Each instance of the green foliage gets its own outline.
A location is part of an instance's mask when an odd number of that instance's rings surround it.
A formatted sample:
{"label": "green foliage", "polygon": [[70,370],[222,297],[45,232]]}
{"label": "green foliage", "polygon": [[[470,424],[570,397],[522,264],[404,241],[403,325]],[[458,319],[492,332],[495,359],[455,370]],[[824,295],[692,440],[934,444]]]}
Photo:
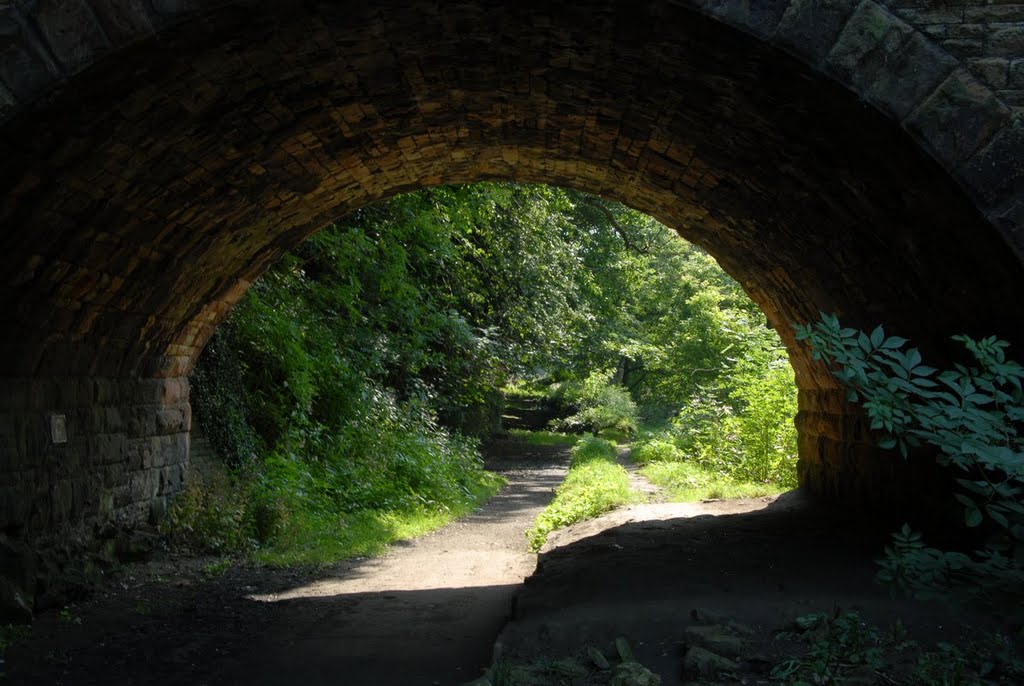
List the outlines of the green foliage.
{"label": "green foliage", "polygon": [[1006,636],[999,634],[992,634],[984,641],[972,641],[960,646],[940,642],[934,650],[920,653],[907,680],[914,686],[985,686],[989,684],[1019,684],[1024,677],[1024,663],[1014,642]]}
{"label": "green foliage", "polygon": [[574,383],[567,382],[560,385],[560,399],[574,409],[574,413],[566,418],[555,420],[554,424],[557,428],[568,431],[587,431],[598,432],[606,430],[616,431],[628,434],[636,430],[638,422],[637,404],[632,400],[629,390],[620,385],[612,383],[613,370],[591,372],[582,382]]}
{"label": "green foliage", "polygon": [[567,434],[549,431],[532,431],[520,429],[512,429],[507,433],[516,439],[532,445],[566,445],[571,446],[576,444],[580,440],[580,436],[575,434]]}
{"label": "green foliage", "polygon": [[820,613],[798,617],[795,621],[796,634],[805,639],[810,647],[805,655],[778,664],[772,671],[771,677],[792,684],[843,684],[845,678],[862,666],[876,671],[886,665],[883,633],[864,622],[857,613],[838,614],[833,616]]}
{"label": "green foliage", "polygon": [[495,183],[433,188],[359,210],[286,255],[255,284],[210,341],[192,376],[195,418],[232,471],[221,484],[191,489],[176,504],[168,524],[175,538],[198,550],[272,556],[283,550],[326,550],[341,529],[388,535],[401,522],[442,517],[463,507],[487,480],[465,434],[488,436],[500,420],[499,389],[516,378],[507,394],[536,398],[540,381],[558,380],[573,410],[564,427],[621,437],[635,432],[640,411],[672,416],[702,389],[728,407],[735,423],[724,436],[740,436],[753,475],[777,471],[784,461],[776,455],[786,440],[768,430],[789,423],[765,402],[774,379],[756,371],[757,364],[778,362],[778,340],[740,288],[703,251],[682,241],[657,221],[620,205],[569,190]]}
{"label": "green foliage", "polygon": [[909,637],[902,624],[898,623],[890,631],[883,631],[867,623],[856,613],[840,613],[815,613],[797,617],[791,630],[780,633],[777,638],[780,642],[795,641],[801,648],[796,655],[776,664],[771,673],[772,679],[793,686],[825,684],[866,683],[904,684],[910,686],[993,686],[997,684],[1018,684],[1024,673],[1024,666],[1016,643],[1002,634],[989,635],[978,641],[966,641],[961,647],[939,642],[932,650],[927,650]]}
{"label": "green foliage", "polygon": [[793,418],[796,412],[796,395],[793,374],[781,348],[767,344],[750,348],[745,358],[736,362],[726,388],[697,390],[672,420],[674,442],[686,457],[706,469],[744,481],[776,484],[783,487],[796,487],[796,432]]}
{"label": "green foliage", "polygon": [[727,475],[705,469],[698,465],[690,462],[668,461],[655,461],[644,466],[641,472],[652,483],[664,489],[669,500],[681,502],[693,502],[716,499],[751,498],[777,494],[785,490],[784,487],[771,483],[753,483],[735,479]]}
{"label": "green foliage", "polygon": [[640,465],[647,465],[653,463],[682,462],[685,458],[685,454],[673,441],[658,437],[635,443],[631,450],[631,460]]}
{"label": "green foliage", "polygon": [[616,507],[634,501],[636,496],[631,492],[628,475],[624,468],[615,462],[617,453],[615,445],[606,440],[594,437],[585,437],[573,448],[570,468],[563,483],[557,489],[553,500],[536,519],[533,527],[526,533],[531,550],[540,550],[551,531],[581,521],[595,517]]}
{"label": "green foliage", "polygon": [[1019,562],[1024,543],[1024,367],[1006,358],[1007,343],[990,337],[979,341],[963,336],[955,336],[973,358],[970,364],[958,364],[944,372],[925,365],[917,348],[906,349],[906,339],[886,336],[881,325],[869,334],[840,326],[837,317],[824,315],[820,321],[797,329],[797,339],[810,341],[816,358],[828,360],[836,377],[848,387],[850,400],[862,402],[873,428],[882,432],[881,447],[897,447],[905,457],[911,447],[927,446],[936,452],[937,462],[954,470],[960,490],[956,497],[964,508],[964,523],[971,528],[986,522],[1000,532],[998,539],[971,555],[933,550],[907,528],[895,534],[879,576],[899,587],[929,596],[954,588],[971,596],[1002,601],[1007,594],[1018,599],[1024,584],[1024,571]]}
{"label": "green foliage", "polygon": [[591,461],[598,460],[608,462],[615,462],[617,455],[617,449],[614,443],[605,439],[592,436],[587,436],[580,440],[571,451],[570,470]]}

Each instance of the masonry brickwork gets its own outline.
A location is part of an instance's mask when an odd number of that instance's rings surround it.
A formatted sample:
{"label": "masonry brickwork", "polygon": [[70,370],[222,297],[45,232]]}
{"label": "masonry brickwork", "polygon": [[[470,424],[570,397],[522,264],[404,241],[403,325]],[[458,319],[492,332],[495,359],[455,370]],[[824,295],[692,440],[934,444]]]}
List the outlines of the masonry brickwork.
{"label": "masonry brickwork", "polygon": [[[1020,101],[1022,4],[826,0],[581,2],[324,2],[163,0],[0,0],[0,314],[7,325],[0,331],[0,545],[20,562],[0,574],[15,577],[41,549],[62,540],[92,541],[111,528],[129,528],[156,518],[187,472],[187,373],[210,334],[254,279],[285,250],[331,221],[370,202],[424,186],[499,178],[574,187],[616,198],[655,216],[713,253],[760,305],[788,344],[800,387],[801,481],[817,494],[869,510],[897,501],[915,476],[876,450],[858,412],[847,404],[828,373],[793,338],[790,325],[832,310],[853,326],[886,323],[942,360],[951,333],[996,334],[1024,344],[1024,302],[1011,297],[1024,281],[1024,114]],[[55,413],[67,416],[68,444],[47,444],[46,424]]]}

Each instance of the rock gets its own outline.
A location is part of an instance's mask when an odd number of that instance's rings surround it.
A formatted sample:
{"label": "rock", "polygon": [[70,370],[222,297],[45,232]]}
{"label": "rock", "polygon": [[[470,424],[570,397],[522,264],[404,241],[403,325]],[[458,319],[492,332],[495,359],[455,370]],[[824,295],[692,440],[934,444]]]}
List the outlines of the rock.
{"label": "rock", "polygon": [[609,682],[609,686],[659,686],[662,682],[661,677],[637,662],[625,662],[615,667],[611,680]]}
{"label": "rock", "polygon": [[737,657],[741,655],[745,646],[745,641],[741,638],[727,625],[713,625],[709,626],[690,626],[685,630],[686,638],[690,643],[698,645],[721,655],[732,657]]}
{"label": "rock", "polygon": [[734,661],[698,646],[690,646],[684,658],[684,670],[687,674],[711,678],[715,678],[723,674],[730,674],[738,671],[739,665]]}
{"label": "rock", "polygon": [[705,624],[726,624],[733,621],[732,617],[720,612],[706,608],[695,608],[690,611],[691,618],[700,623]]}

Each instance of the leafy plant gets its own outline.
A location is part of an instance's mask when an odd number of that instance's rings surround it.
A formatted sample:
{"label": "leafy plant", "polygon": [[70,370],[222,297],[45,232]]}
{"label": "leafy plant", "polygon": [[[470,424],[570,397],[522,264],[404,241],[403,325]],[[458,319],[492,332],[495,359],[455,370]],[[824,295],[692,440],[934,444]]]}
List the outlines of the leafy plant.
{"label": "leafy plant", "polygon": [[939,464],[951,469],[961,490],[955,496],[964,508],[964,523],[971,528],[986,522],[1000,533],[996,539],[971,555],[932,549],[906,527],[895,535],[879,577],[903,588],[931,596],[953,587],[974,597],[1019,596],[1024,577],[1019,561],[1024,548],[1024,429],[1024,367],[1006,357],[1007,343],[993,337],[977,340],[962,335],[952,337],[964,345],[972,360],[943,371],[925,365],[918,349],[906,347],[906,339],[886,336],[881,325],[869,333],[841,327],[836,316],[823,315],[820,322],[797,328],[797,338],[811,342],[814,358],[828,360],[835,376],[847,386],[849,399],[860,402],[869,416],[872,428],[881,432],[880,447],[897,448],[904,457],[912,447],[927,446],[934,450]]}
{"label": "leafy plant", "polygon": [[776,665],[771,672],[772,678],[791,684],[842,684],[847,676],[859,668],[880,669],[886,665],[885,647],[882,633],[862,620],[857,613],[836,614],[831,616],[824,613],[816,613],[795,618],[794,631],[787,636],[805,640],[810,645],[806,654],[786,660]]}
{"label": "leafy plant", "polygon": [[562,391],[562,400],[576,410],[573,414],[565,418],[554,421],[554,426],[562,430],[599,432],[603,430],[612,430],[629,434],[636,430],[638,423],[637,407],[626,388],[611,381],[614,373],[611,369],[591,373],[582,383],[564,384]]}

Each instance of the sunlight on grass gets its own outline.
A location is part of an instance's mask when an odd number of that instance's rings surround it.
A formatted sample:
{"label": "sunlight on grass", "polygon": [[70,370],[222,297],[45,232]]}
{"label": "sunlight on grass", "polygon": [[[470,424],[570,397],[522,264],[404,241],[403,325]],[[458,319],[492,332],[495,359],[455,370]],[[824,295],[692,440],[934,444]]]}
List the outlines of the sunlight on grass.
{"label": "sunlight on grass", "polygon": [[617,452],[615,445],[604,439],[588,437],[578,443],[574,449],[570,468],[563,483],[557,489],[554,499],[536,519],[534,525],[527,533],[531,550],[536,551],[542,547],[551,531],[578,522],[595,517],[618,506],[638,501],[638,495],[631,490],[628,474],[624,468],[615,462]]}
{"label": "sunlight on grass", "polygon": [[664,489],[670,501],[689,502],[714,499],[725,499],[759,497],[781,493],[789,489],[774,483],[764,484],[736,481],[727,476],[703,469],[691,463],[674,461],[656,461],[641,467],[641,474],[656,485]]}
{"label": "sunlight on grass", "polygon": [[563,445],[570,446],[574,445],[581,439],[581,435],[561,433],[552,431],[533,431],[522,429],[510,429],[508,432],[510,436],[516,439],[532,445]]}
{"label": "sunlight on grass", "polygon": [[289,535],[279,539],[270,547],[258,550],[253,556],[257,561],[272,566],[312,565],[323,566],[343,559],[376,555],[384,551],[390,543],[417,537],[440,528],[460,517],[472,512],[498,492],[507,482],[502,476],[488,472],[481,472],[479,479],[472,487],[470,497],[444,510],[410,509],[395,511],[363,510],[331,518],[306,512],[297,513],[289,520]]}

